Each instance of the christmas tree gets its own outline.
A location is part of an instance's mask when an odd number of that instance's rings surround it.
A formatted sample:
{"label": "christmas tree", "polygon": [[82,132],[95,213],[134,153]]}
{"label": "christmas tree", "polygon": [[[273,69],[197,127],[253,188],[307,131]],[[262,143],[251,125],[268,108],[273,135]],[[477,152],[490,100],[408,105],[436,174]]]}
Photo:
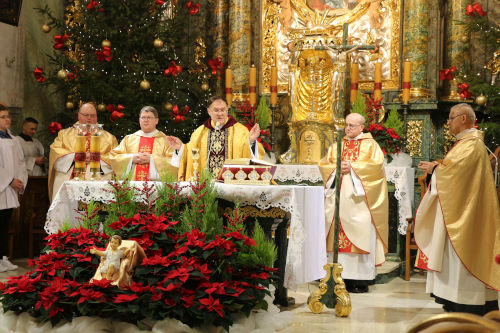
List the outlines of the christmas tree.
{"label": "christmas tree", "polygon": [[[208,9],[192,1],[168,1],[156,0],[134,1],[109,0],[105,1],[81,1],[75,0],[67,4],[64,21],[55,19],[49,7],[36,9],[47,18],[43,30],[54,35],[54,52],[49,56],[53,66],[45,71],[39,67],[34,70],[34,77],[43,85],[56,85],[59,92],[66,96],[66,105],[53,117],[65,127],[72,124],[74,114],[81,102],[94,102],[98,110],[99,122],[120,139],[127,134],[135,132],[138,128],[138,113],[144,105],[152,105],[159,111],[160,121],[157,129],[186,141],[193,129],[206,119],[207,100],[215,83],[212,67],[215,60],[207,59],[205,40],[197,34],[205,23],[202,13]],[[223,68],[218,62],[216,70]]]}

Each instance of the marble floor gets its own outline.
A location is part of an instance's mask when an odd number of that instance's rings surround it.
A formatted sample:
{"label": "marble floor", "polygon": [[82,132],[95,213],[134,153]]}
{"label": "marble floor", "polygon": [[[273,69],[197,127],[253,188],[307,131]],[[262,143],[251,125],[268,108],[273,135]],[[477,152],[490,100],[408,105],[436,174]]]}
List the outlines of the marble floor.
{"label": "marble floor", "polygon": [[[289,291],[289,296],[295,298],[295,305],[281,310],[294,312],[294,323],[278,332],[291,333],[341,332],[345,333],[364,332],[374,333],[383,332],[405,332],[419,322],[436,314],[443,313],[442,308],[431,299],[425,292],[425,275],[416,274],[412,274],[411,281],[405,281],[400,278],[395,278],[385,284],[377,284],[370,287],[369,293],[363,294],[351,294],[352,312],[348,318],[337,318],[333,309],[324,308],[322,314],[313,314],[307,306],[307,299],[310,293],[317,289],[318,283],[312,283],[301,285],[297,291]],[[13,260],[20,267],[15,271],[0,273],[0,281],[4,282],[8,276],[21,275],[28,271],[27,259]]]}

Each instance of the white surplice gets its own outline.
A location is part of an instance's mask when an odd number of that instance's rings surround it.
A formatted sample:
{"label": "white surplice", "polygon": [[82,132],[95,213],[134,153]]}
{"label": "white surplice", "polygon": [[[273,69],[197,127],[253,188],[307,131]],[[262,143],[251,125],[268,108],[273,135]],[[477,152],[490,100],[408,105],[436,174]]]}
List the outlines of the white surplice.
{"label": "white surplice", "polygon": [[34,162],[39,157],[44,156],[44,150],[43,146],[40,141],[35,138],[32,138],[32,141],[25,141],[21,136],[16,136],[16,138],[19,142],[22,148],[24,156],[28,176],[43,176],[47,175],[46,169],[41,167]]}
{"label": "white surplice", "polygon": [[26,188],[28,177],[21,146],[17,139],[8,131],[12,138],[10,139],[0,138],[0,209],[6,209],[19,207],[18,194],[10,185],[10,184],[14,178],[21,180]]}

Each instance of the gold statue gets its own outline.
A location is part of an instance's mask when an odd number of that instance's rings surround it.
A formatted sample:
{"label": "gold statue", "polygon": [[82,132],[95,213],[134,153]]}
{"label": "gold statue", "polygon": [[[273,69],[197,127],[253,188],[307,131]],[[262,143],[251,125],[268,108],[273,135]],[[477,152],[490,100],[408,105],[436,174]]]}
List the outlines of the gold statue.
{"label": "gold statue", "polygon": [[[143,249],[136,241],[124,240],[118,235],[113,235],[105,251],[101,251],[94,248],[90,249],[90,253],[99,255],[102,258],[100,264],[94,276],[90,281],[103,279],[104,278],[113,282],[111,284],[116,285],[120,288],[123,288],[131,284],[131,279],[134,267],[142,261],[146,256]],[[120,244],[123,246],[119,248]]]}

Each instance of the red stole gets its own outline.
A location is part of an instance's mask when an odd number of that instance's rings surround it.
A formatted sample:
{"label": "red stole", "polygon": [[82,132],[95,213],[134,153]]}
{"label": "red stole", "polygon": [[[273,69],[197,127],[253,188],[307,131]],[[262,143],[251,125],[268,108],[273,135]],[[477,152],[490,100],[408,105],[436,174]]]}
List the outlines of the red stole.
{"label": "red stole", "polygon": [[[145,153],[152,154],[155,137],[145,137],[141,136],[138,149],[138,153]],[[140,181],[148,181],[149,179],[149,170],[150,164],[148,163],[146,164],[137,164],[136,167],[135,176],[135,180]]]}
{"label": "red stole", "polygon": [[[360,151],[361,140],[350,140],[344,139],[343,144],[341,158],[342,161],[357,161]],[[360,250],[349,240],[342,227],[342,223],[340,220],[339,226],[338,251],[346,253],[366,253]]]}

